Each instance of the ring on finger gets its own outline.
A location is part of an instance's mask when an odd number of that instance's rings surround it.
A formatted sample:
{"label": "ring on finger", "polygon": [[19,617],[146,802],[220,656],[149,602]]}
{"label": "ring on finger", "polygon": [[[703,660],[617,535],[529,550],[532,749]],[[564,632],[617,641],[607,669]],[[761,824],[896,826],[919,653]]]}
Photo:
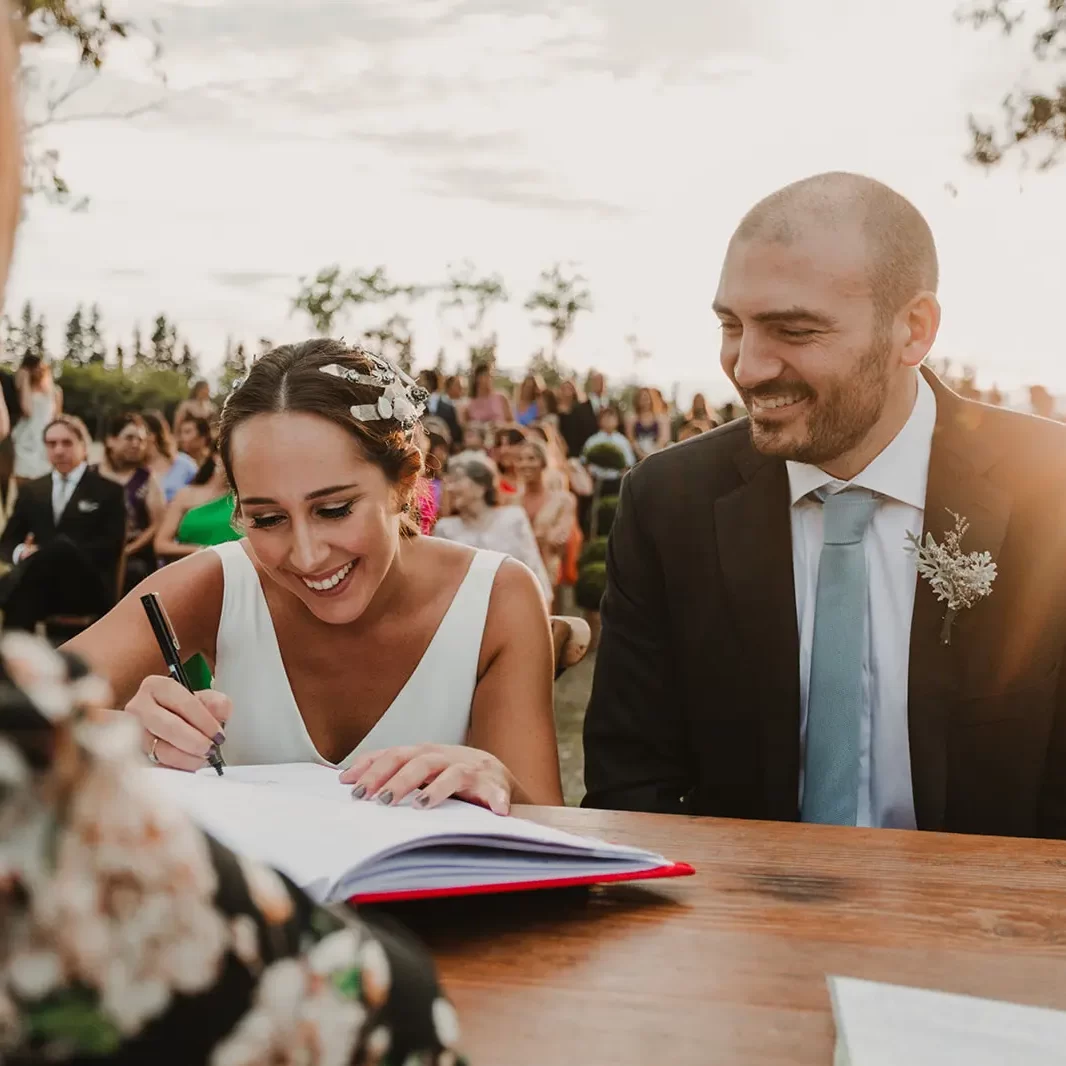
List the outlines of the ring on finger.
{"label": "ring on finger", "polygon": [[156,748],[160,739],[158,736],[154,736],[148,754],[148,758],[151,763],[157,766],[161,764],[156,753]]}

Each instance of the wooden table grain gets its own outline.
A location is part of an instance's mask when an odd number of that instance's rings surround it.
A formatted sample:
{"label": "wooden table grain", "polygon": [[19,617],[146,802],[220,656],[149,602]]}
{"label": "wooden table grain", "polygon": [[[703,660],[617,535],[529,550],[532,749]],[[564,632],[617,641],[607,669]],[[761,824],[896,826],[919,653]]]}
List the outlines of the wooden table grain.
{"label": "wooden table grain", "polygon": [[1066,843],[543,808],[518,808],[515,813],[545,824],[648,848],[697,867],[696,876],[671,882],[404,904],[389,909],[428,942],[463,1024],[463,1049],[474,1066],[740,1066],[831,1066],[834,1035],[825,977],[834,973],[1066,1009]]}

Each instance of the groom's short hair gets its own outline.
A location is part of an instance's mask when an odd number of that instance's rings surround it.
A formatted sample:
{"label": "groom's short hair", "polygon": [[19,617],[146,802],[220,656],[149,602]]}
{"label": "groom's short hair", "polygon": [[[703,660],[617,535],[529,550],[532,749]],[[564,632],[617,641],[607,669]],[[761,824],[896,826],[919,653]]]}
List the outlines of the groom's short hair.
{"label": "groom's short hair", "polygon": [[926,219],[906,198],[875,179],[846,172],[828,172],[795,182],[769,195],[750,210],[739,225],[733,239],[760,239],[789,245],[809,226],[834,226],[854,220],[859,223],[867,243],[871,290],[881,318],[887,320],[920,291],[936,292],[939,279],[938,257],[934,238]]}

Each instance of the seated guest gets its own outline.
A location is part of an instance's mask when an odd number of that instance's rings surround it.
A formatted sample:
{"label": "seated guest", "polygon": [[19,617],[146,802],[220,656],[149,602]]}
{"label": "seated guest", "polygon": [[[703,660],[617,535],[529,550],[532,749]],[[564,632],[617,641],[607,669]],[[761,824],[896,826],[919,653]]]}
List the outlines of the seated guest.
{"label": "seated guest", "polygon": [[619,411],[614,405],[606,405],[600,409],[598,417],[599,430],[588,438],[582,452],[583,456],[587,456],[590,450],[600,443],[610,443],[619,449],[623,454],[627,468],[636,465],[636,456],[629,440],[619,429],[621,422],[621,416]]}
{"label": "seated guest", "polygon": [[530,440],[517,451],[516,467],[521,483],[520,504],[528,518],[554,595],[561,582],[563,556],[577,524],[576,499],[568,488],[546,486],[545,479],[548,469],[548,451],[539,440]]}
{"label": "seated guest", "polygon": [[5,1063],[182,1064],[328,1063],[345,1066],[384,1061],[454,1064],[458,1024],[424,949],[403,928],[348,909],[318,907],[284,876],[230,852],[144,785],[134,723],[107,711],[107,686],[87,675],[73,656],[63,657],[31,636],[10,634],[0,644],[0,815],[6,830],[0,839],[0,907],[4,915],[0,970],[5,976],[2,1046]]}
{"label": "seated guest", "polygon": [[180,435],[181,427],[187,419],[196,419],[206,421],[210,427],[217,423],[218,413],[217,408],[211,399],[209,386],[206,381],[198,380],[191,386],[189,398],[182,402],[176,410],[174,418],[174,429],[175,435]]}
{"label": "seated guest", "polygon": [[598,429],[597,412],[591,403],[581,395],[573,379],[567,379],[560,384],[557,396],[558,427],[570,457],[580,457],[588,440]]}
{"label": "seated guest", "polygon": [[641,388],[636,393],[633,412],[627,417],[625,423],[626,435],[633,447],[635,455],[639,459],[662,449],[670,442],[670,426],[665,407],[657,392],[649,388]]}
{"label": "seated guest", "polygon": [[515,463],[518,450],[525,444],[528,438],[525,430],[517,424],[500,428],[496,431],[491,456],[498,472],[498,487],[501,497],[505,502],[515,500],[518,494],[519,486]]}
{"label": "seated guest", "polygon": [[125,573],[123,594],[131,589],[157,568],[153,542],[166,505],[161,487],[146,465],[148,431],[144,420],[137,414],[125,414],[111,420],[105,436],[105,456],[99,467],[99,473],[123,487],[127,513],[127,542],[125,550]]}
{"label": "seated guest", "polygon": [[482,549],[505,553],[528,567],[538,579],[546,602],[551,603],[552,584],[543,562],[529,518],[520,506],[500,505],[499,475],[492,461],[475,453],[463,453],[450,460],[446,477],[447,497],[456,515],[439,519],[433,532],[436,537]]}
{"label": "seated guest", "polygon": [[198,470],[213,452],[214,446],[214,438],[211,425],[205,418],[185,417],[175,435],[181,452],[189,456]]}
{"label": "seated guest", "polygon": [[424,391],[386,360],[336,341],[318,340],[278,348],[261,356],[224,402],[217,448],[246,538],[191,555],[157,571],[137,591],[158,593],[173,623],[183,655],[202,654],[214,676],[212,696],[192,695],[170,678],[135,593],[69,645],[111,683],[118,699],[143,727],[143,749],[161,765],[196,771],[217,742],[231,764],[301,762],[331,763],[359,795],[396,803],[424,785],[418,802],[429,807],[454,794],[506,814],[512,802],[561,803],[552,707],[552,640],[542,594],[529,570],[504,556],[422,536],[410,516],[423,461],[412,435],[423,410]]}
{"label": "seated guest", "polygon": [[464,411],[465,420],[470,423],[493,426],[514,421],[511,404],[506,395],[495,388],[492,367],[488,364],[479,364],[475,369],[471,381],[469,398]]}
{"label": "seated guest", "polygon": [[463,429],[461,452],[478,452],[487,453],[486,431],[480,426],[468,425]]}
{"label": "seated guest", "polygon": [[426,403],[427,417],[440,418],[447,428],[450,442],[458,442],[461,436],[461,428],[457,410],[455,406],[443,391],[441,375],[435,370],[427,369],[420,372],[419,381],[430,395]]}
{"label": "seated guest", "polygon": [[523,380],[516,391],[514,407],[514,419],[520,426],[528,427],[541,416],[540,400],[545,390],[545,385],[535,374],[529,374]]}
{"label": "seated guest", "polygon": [[740,817],[1017,836],[1066,837],[1066,698],[1064,694],[1066,429],[1054,423],[962,400],[923,366],[940,326],[937,253],[928,224],[912,204],[876,180],[829,173],[788,186],[752,208],[729,243],[714,306],[722,324],[721,363],[749,411],[749,418],[651,457],[626,478],[611,533],[596,680],[585,724],[587,805]]}
{"label": "seated guest", "polygon": [[88,433],[83,423],[74,416],[61,415],[44,430],[44,449],[52,468],[51,474],[23,485],[0,541],[0,554],[14,568],[0,580],[0,604],[6,628],[32,630],[38,622],[54,616],[94,616],[104,614],[115,602],[126,535],[126,512],[123,489],[87,466]]}
{"label": "seated guest", "polygon": [[178,492],[166,510],[155,535],[154,548],[157,556],[164,562],[193,554],[205,548],[239,539],[241,534],[233,525],[234,499],[227,482],[223,466],[216,455],[210,455],[197,472],[190,484]]}
{"label": "seated guest", "polygon": [[198,469],[196,462],[186,453],[178,451],[168,424],[159,411],[145,411],[142,416],[148,433],[145,466],[156,478],[162,490],[165,502],[169,503],[180,489],[191,482]]}

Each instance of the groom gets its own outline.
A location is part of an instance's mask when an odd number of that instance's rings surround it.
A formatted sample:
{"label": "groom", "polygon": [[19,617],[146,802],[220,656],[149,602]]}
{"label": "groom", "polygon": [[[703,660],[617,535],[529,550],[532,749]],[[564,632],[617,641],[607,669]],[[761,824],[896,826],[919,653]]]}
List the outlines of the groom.
{"label": "groom", "polygon": [[[962,400],[922,366],[940,327],[937,255],[929,226],[911,203],[878,182],[850,174],[825,174],[786,187],[751,209],[730,241],[714,306],[721,324],[721,363],[748,408],[749,418],[647,458],[625,481],[610,541],[601,648],[585,727],[587,807],[1023,836],[1066,837],[1066,434],[1062,425]],[[940,600],[907,544],[911,533],[944,545],[957,520],[969,522],[960,552],[988,552],[997,569],[990,585],[969,579],[970,606]]]}

